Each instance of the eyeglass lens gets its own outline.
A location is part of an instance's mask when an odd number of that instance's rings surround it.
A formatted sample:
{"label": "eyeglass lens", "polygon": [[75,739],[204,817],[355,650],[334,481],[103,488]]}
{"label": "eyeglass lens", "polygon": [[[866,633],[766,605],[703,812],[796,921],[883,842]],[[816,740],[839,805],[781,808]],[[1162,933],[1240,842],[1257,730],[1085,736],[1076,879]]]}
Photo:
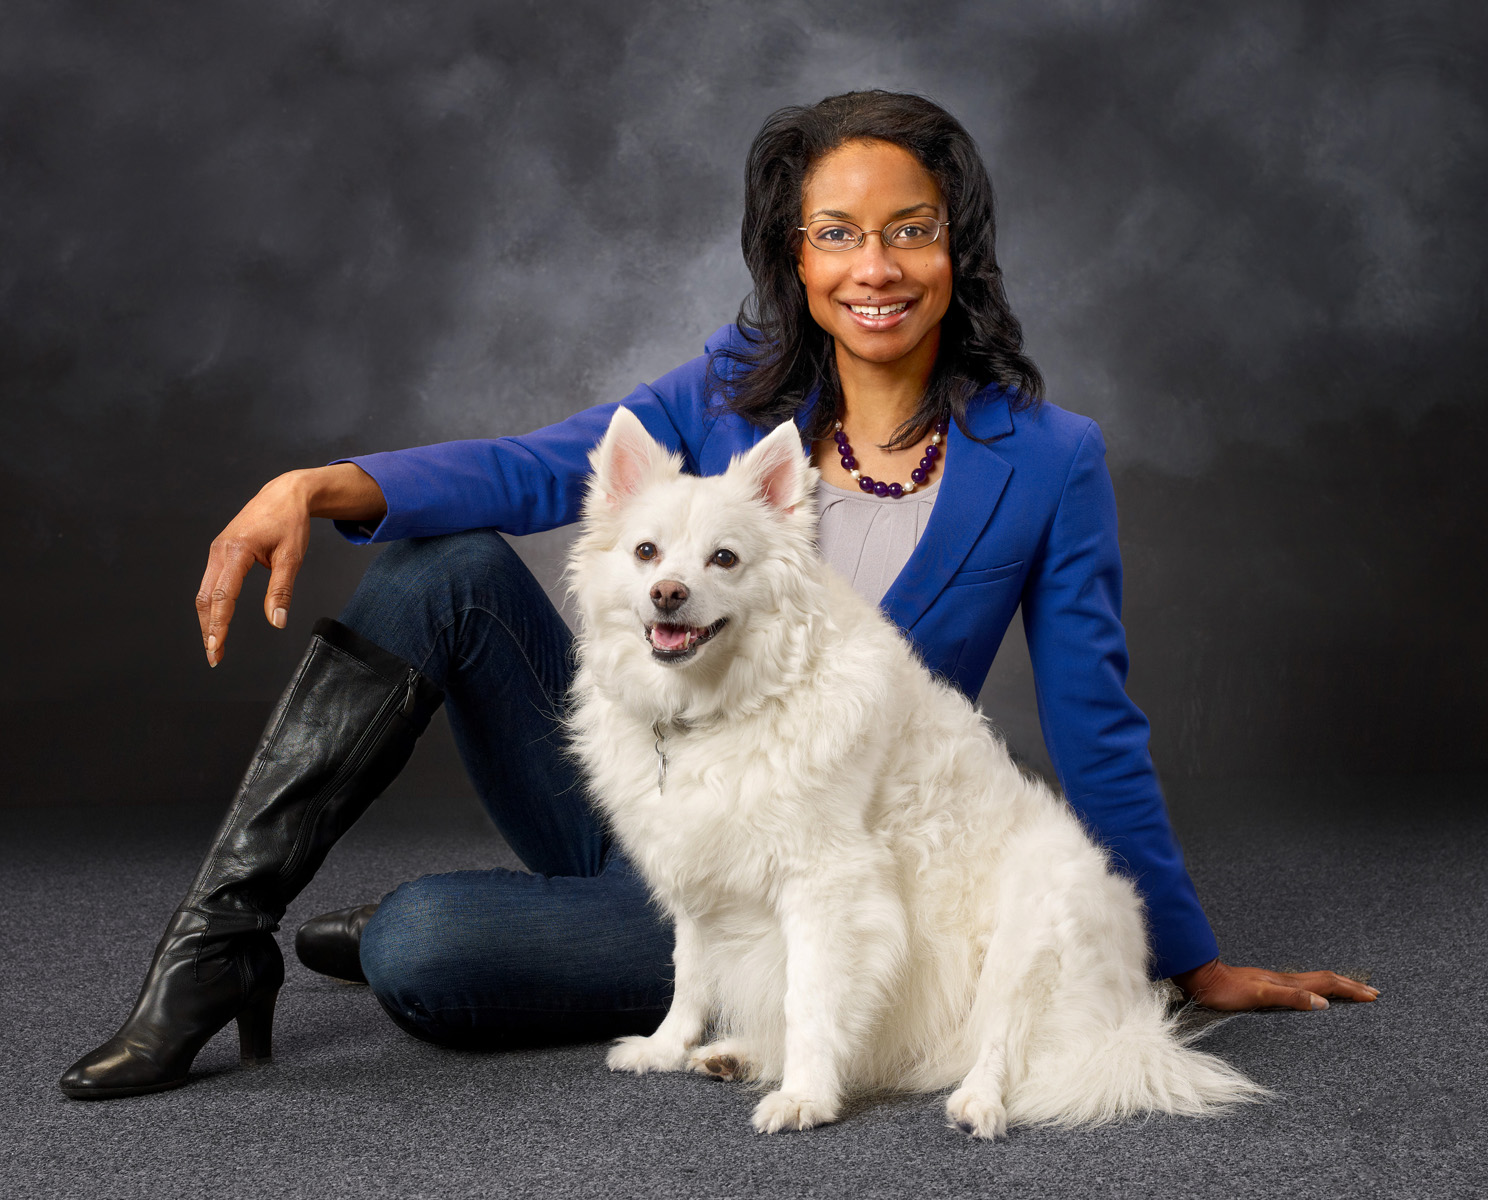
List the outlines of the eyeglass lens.
{"label": "eyeglass lens", "polygon": [[943,223],[930,218],[913,217],[890,223],[880,231],[865,231],[851,222],[837,219],[824,219],[811,222],[806,228],[808,238],[814,246],[827,251],[840,251],[852,249],[862,244],[868,233],[878,232],[886,246],[910,249],[928,246],[937,240]]}

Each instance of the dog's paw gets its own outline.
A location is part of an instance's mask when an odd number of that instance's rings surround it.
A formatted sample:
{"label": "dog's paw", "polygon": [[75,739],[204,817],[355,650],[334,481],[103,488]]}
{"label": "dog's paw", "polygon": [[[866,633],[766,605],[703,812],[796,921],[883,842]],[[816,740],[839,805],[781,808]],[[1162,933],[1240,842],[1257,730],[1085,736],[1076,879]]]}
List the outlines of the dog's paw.
{"label": "dog's paw", "polygon": [[732,1040],[723,1040],[697,1048],[688,1056],[687,1066],[691,1071],[726,1081],[749,1081],[758,1078],[759,1072],[758,1065],[750,1049],[745,1043]]}
{"label": "dog's paw", "polygon": [[1004,1135],[1007,1127],[1007,1116],[1005,1107],[999,1098],[971,1087],[962,1087],[951,1094],[947,1101],[946,1112],[951,1125],[974,1138],[992,1140]]}
{"label": "dog's paw", "polygon": [[634,1035],[618,1039],[607,1054],[606,1062],[610,1071],[625,1071],[639,1074],[682,1070],[686,1062],[686,1049],[674,1043],[659,1042],[653,1037]]}
{"label": "dog's paw", "polygon": [[767,1094],[755,1108],[752,1118],[753,1127],[759,1133],[774,1133],[785,1130],[805,1130],[835,1121],[838,1115],[838,1104],[834,1101],[824,1101],[781,1090]]}

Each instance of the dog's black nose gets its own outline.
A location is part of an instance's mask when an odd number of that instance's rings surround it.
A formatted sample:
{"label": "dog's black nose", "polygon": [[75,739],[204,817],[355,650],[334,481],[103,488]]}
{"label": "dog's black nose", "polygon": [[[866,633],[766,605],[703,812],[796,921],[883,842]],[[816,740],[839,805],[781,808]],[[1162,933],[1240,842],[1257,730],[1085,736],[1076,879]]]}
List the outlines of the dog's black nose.
{"label": "dog's black nose", "polygon": [[687,600],[689,595],[687,588],[681,582],[670,580],[661,580],[650,589],[650,596],[656,608],[667,613],[673,612]]}

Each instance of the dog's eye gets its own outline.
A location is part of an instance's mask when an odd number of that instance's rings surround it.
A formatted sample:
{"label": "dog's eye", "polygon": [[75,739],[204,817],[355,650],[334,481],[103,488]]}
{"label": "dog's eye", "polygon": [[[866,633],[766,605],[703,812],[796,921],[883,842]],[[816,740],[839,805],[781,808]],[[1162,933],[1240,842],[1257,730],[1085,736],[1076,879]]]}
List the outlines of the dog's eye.
{"label": "dog's eye", "polygon": [[636,557],[643,561],[650,561],[656,558],[658,554],[658,550],[654,544],[649,542],[643,542],[636,547],[635,552]]}
{"label": "dog's eye", "polygon": [[724,568],[731,568],[737,564],[738,558],[736,554],[727,548],[719,548],[712,556],[709,562]]}

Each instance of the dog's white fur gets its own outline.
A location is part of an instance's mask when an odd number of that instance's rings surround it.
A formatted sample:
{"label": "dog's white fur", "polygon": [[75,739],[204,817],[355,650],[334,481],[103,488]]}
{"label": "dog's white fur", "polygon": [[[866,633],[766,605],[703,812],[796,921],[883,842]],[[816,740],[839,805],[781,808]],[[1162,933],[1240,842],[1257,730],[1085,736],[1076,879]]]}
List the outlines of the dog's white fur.
{"label": "dog's white fur", "polygon": [[[674,1003],[654,1035],[621,1039],[608,1054],[612,1070],[692,1070],[775,1083],[752,1117],[757,1130],[802,1129],[834,1120],[852,1089],[953,1090],[945,1107],[952,1123],[979,1138],[998,1137],[1010,1122],[1095,1123],[1146,1111],[1202,1115],[1267,1093],[1223,1062],[1186,1044],[1146,974],[1148,951],[1140,899],[1057,796],[1016,769],[1002,743],[963,696],[928,673],[893,625],[820,560],[815,548],[814,478],[793,425],[782,425],[721,476],[691,477],[622,407],[591,457],[594,472],[568,574],[581,619],[572,733],[596,800],[676,927]],[[658,616],[650,591],[662,579],[682,583],[689,597],[669,619],[703,628],[726,616],[727,624],[685,663],[659,662],[645,632]],[[712,561],[720,547],[735,553],[737,566]]]}

